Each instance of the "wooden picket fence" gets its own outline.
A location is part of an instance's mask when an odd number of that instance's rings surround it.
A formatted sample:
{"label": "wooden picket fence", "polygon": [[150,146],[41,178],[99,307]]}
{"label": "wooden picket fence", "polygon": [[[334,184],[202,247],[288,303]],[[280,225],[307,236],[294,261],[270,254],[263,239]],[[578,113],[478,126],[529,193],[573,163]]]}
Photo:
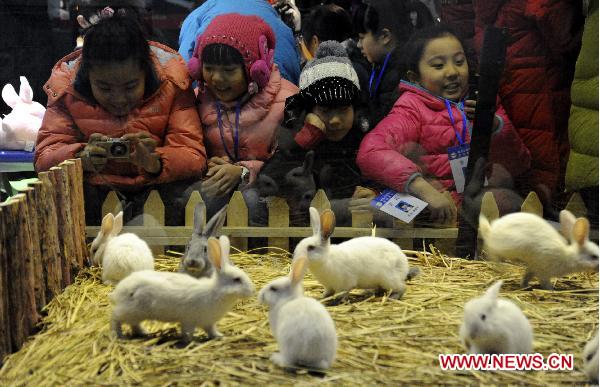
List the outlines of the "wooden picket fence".
{"label": "wooden picket fence", "polygon": [[83,267],[89,259],[85,236],[85,217],[83,197],[83,175],[80,159],[66,161],[46,172],[39,173],[38,179],[6,202],[0,205],[0,364],[5,355],[17,351],[32,332],[40,318],[40,313],[46,304],[72,282],[79,269]]}
{"label": "wooden picket fence", "polygon": [[[230,236],[232,245],[242,251],[248,250],[248,239],[255,237],[268,237],[267,247],[290,250],[290,238],[306,237],[312,235],[311,227],[290,227],[289,207],[283,198],[273,198],[268,203],[268,225],[264,227],[249,227],[248,210],[241,192],[235,192],[229,202],[226,224],[222,230],[223,234]],[[203,200],[197,191],[193,192],[186,206],[184,226],[164,226],[164,205],[157,191],[152,191],[145,202],[143,217],[143,226],[126,226],[123,231],[135,233],[150,244],[155,252],[165,251],[162,246],[186,245],[192,234],[194,207]],[[414,239],[431,239],[436,247],[447,254],[452,254],[458,233],[457,227],[443,228],[419,227],[396,220],[391,228],[376,228],[376,235],[391,239],[405,249],[412,249]],[[336,227],[333,237],[350,238],[372,234],[373,215],[368,211],[352,212],[352,227]],[[500,215],[492,192],[484,194],[481,211],[490,219],[495,219]],[[522,211],[542,215],[543,209],[541,202],[535,193],[531,192],[524,201],[521,207]],[[117,214],[121,209],[121,205],[115,192],[110,192],[103,204],[102,216],[110,212]],[[586,216],[586,208],[579,194],[573,194],[566,207],[577,216]],[[311,205],[321,211],[326,208],[330,208],[330,203],[323,191],[319,190],[313,200]],[[94,237],[99,232],[99,227],[86,227],[88,237]],[[592,236],[597,238],[597,230]]]}

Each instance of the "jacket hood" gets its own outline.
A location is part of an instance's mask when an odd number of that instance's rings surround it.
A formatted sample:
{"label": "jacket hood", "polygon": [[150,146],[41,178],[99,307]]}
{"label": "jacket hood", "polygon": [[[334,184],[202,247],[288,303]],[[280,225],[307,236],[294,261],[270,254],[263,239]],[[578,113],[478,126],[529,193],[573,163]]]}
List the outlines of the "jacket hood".
{"label": "jacket hood", "polygon": [[[190,85],[190,80],[185,63],[178,52],[166,46],[156,42],[149,41],[151,55],[154,66],[154,70],[160,83],[167,81],[174,83],[178,87],[183,90],[187,89]],[[52,105],[66,93],[77,95],[77,93],[74,89],[73,84],[80,66],[82,50],[77,50],[67,55],[58,61],[54,66],[49,80],[45,83],[44,88],[48,96],[48,106]]]}

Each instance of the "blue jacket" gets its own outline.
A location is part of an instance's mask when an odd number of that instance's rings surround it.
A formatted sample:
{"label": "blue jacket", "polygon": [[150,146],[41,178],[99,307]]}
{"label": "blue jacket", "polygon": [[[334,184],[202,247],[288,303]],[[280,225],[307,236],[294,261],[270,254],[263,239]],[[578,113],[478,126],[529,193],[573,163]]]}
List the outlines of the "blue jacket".
{"label": "blue jacket", "polygon": [[278,66],[283,77],[293,83],[297,85],[300,73],[300,62],[299,55],[292,30],[281,20],[278,14],[266,0],[209,0],[190,13],[183,22],[179,37],[179,52],[187,63],[190,59],[195,45],[197,36],[202,33],[213,18],[218,15],[228,13],[239,13],[245,15],[255,15],[261,17],[273,30],[276,36],[276,43],[274,61]]}

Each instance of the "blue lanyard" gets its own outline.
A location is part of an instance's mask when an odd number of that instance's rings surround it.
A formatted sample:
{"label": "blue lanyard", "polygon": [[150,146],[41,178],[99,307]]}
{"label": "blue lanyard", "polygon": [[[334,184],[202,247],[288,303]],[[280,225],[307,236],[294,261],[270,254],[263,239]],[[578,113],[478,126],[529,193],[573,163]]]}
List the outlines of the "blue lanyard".
{"label": "blue lanyard", "polygon": [[217,121],[219,129],[220,135],[221,140],[225,151],[230,159],[235,163],[239,158],[239,150],[238,152],[239,144],[239,125],[240,109],[240,105],[239,100],[236,104],[236,117],[234,130],[233,134],[234,150],[234,156],[232,156],[226,144],[224,137],[223,125],[221,111],[221,104],[217,101],[215,105],[217,112]]}
{"label": "blue lanyard", "polygon": [[389,52],[386,56],[386,57],[377,78],[374,91],[372,88],[373,81],[375,77],[375,68],[373,68],[370,76],[369,85],[369,90],[370,98],[374,98],[376,94],[386,68],[390,57],[391,56],[391,52]]}
{"label": "blue lanyard", "polygon": [[451,123],[454,130],[457,138],[461,146],[465,144],[466,139],[467,129],[467,122],[466,115],[463,110],[464,108],[464,101],[459,102],[459,109],[461,113],[463,123],[462,136],[457,129],[455,125],[455,121],[453,117],[451,103],[447,100],[445,100],[446,107],[448,112]]}

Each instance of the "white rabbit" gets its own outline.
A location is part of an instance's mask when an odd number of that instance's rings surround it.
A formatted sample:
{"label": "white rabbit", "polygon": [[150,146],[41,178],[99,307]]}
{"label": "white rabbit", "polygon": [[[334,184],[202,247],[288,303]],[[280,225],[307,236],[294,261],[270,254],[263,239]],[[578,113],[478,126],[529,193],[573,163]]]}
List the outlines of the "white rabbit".
{"label": "white rabbit", "polygon": [[464,313],[464,320],[459,333],[461,341],[470,354],[486,354],[531,353],[533,344],[533,333],[530,323],[519,307],[507,299],[497,297],[503,281],[497,281],[480,297],[472,299],[465,304]]}
{"label": "white rabbit", "polygon": [[528,267],[522,280],[522,286],[527,287],[530,280],[535,276],[540,280],[542,288],[549,290],[553,289],[550,279],[572,273],[584,271],[598,271],[598,246],[589,240],[589,222],[584,218],[577,219],[571,223],[573,216],[564,209],[560,214],[561,230],[570,230],[570,243],[567,243],[557,230],[541,217],[528,213],[514,213],[506,215],[494,221],[490,224],[484,215],[480,215],[479,222],[480,234],[484,241],[484,248],[492,260],[500,259],[515,260],[522,262]]}
{"label": "white rabbit", "polygon": [[594,336],[586,345],[583,352],[584,364],[584,371],[592,383],[598,384],[599,370],[599,356],[598,352],[599,344],[599,340],[598,331]]}
{"label": "white rabbit", "polygon": [[214,274],[209,278],[197,279],[185,273],[146,271],[134,272],[118,284],[109,297],[114,304],[111,326],[117,336],[122,337],[122,322],[130,325],[134,334],[144,334],[139,324],[145,320],[156,320],[166,322],[180,322],[184,341],[189,342],[197,326],[202,327],[210,339],[222,336],[216,329],[216,322],[224,316],[240,299],[250,297],[254,292],[254,286],[247,274],[229,262],[229,239],[222,235],[219,240],[210,237],[208,247],[209,258],[215,269]]}
{"label": "white rabbit", "polygon": [[341,291],[349,291],[355,288],[392,290],[391,298],[400,298],[405,291],[405,280],[413,277],[420,271],[416,268],[409,269],[408,260],[398,245],[384,238],[370,236],[354,238],[336,245],[330,243],[330,239],[335,227],[335,216],[333,211],[326,209],[320,217],[317,209],[312,206],[309,210],[313,236],[305,238],[299,242],[294,251],[294,259],[301,257],[308,257],[308,267],[317,280],[325,287],[324,298]]}
{"label": "white rabbit", "polygon": [[146,242],[133,233],[126,233],[118,235],[123,226],[123,213],[119,212],[116,217],[110,213],[105,216],[102,221],[101,229],[91,245],[90,254],[93,264],[102,266],[102,279],[105,284],[114,285],[134,271],[147,270],[154,270],[154,260],[152,252]]}
{"label": "white rabbit", "polygon": [[5,85],[2,90],[2,97],[6,104],[12,108],[12,111],[1,120],[0,141],[0,149],[32,151],[35,145],[38,131],[41,126],[42,120],[45,113],[45,109],[40,103],[33,101],[33,91],[25,76],[20,76],[20,90],[18,95],[11,84]]}
{"label": "white rabbit", "polygon": [[303,296],[303,290],[302,281],[307,261],[306,257],[299,257],[293,261],[289,277],[283,277],[272,281],[259,291],[258,299],[261,304],[269,306],[269,319],[272,333],[278,343],[280,351],[273,354],[270,359],[281,367],[305,367],[324,370],[330,367],[335,358],[337,346],[337,339],[334,322],[325,307],[319,302],[312,298]]}

